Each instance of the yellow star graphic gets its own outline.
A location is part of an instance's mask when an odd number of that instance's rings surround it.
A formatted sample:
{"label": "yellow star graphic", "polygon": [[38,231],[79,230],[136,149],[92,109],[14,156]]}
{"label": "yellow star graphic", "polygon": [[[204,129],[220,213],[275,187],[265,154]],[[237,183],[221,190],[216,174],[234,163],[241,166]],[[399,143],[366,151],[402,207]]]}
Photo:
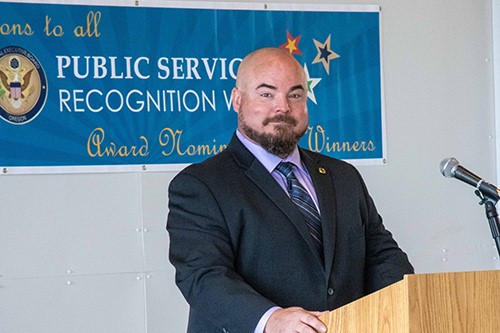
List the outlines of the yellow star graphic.
{"label": "yellow star graphic", "polygon": [[312,63],[314,64],[319,62],[322,63],[328,75],[329,73],[329,68],[330,60],[341,57],[337,53],[333,52],[330,47],[330,39],[331,35],[329,35],[325,42],[323,44],[314,39],[313,40],[315,45],[318,52],[318,53]]}
{"label": "yellow star graphic", "polygon": [[280,44],[280,48],[285,48],[289,50],[290,54],[297,54],[302,55],[302,53],[298,47],[298,44],[300,40],[301,36],[302,35],[296,36],[298,37],[293,38],[289,32],[287,30],[287,42],[281,45]]}

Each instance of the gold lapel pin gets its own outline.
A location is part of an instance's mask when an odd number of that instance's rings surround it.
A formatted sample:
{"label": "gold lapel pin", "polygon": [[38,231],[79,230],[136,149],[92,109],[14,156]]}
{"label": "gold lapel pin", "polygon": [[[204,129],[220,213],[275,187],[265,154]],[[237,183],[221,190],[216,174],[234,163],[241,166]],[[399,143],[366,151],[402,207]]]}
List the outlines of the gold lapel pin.
{"label": "gold lapel pin", "polygon": [[322,167],[319,167],[318,169],[319,173],[324,175],[325,174],[327,173],[326,169]]}

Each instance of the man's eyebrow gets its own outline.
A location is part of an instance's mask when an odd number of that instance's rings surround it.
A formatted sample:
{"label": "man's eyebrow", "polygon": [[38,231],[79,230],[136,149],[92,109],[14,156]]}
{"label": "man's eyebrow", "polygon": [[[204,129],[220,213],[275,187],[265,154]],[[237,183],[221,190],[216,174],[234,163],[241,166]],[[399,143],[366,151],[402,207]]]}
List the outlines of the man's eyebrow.
{"label": "man's eyebrow", "polygon": [[304,91],[306,90],[303,85],[299,85],[301,84],[294,86],[289,90],[291,91],[300,90],[304,90]]}
{"label": "man's eyebrow", "polygon": [[[269,84],[263,83],[256,87],[256,90],[262,88],[266,88],[274,90],[278,89],[274,86]],[[304,86],[299,84],[300,85],[298,85],[291,87],[289,91],[302,90],[306,91],[305,90]]]}
{"label": "man's eyebrow", "polygon": [[269,84],[263,83],[256,87],[256,90],[262,88],[266,88],[274,90],[278,89],[274,86]]}

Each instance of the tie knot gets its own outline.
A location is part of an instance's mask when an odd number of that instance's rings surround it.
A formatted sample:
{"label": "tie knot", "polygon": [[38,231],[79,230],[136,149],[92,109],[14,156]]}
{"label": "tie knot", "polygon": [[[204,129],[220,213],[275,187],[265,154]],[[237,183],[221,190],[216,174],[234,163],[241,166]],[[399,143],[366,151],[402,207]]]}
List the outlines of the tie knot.
{"label": "tie knot", "polygon": [[293,171],[293,164],[290,162],[280,162],[276,168],[277,171],[279,172],[288,179],[291,175]]}

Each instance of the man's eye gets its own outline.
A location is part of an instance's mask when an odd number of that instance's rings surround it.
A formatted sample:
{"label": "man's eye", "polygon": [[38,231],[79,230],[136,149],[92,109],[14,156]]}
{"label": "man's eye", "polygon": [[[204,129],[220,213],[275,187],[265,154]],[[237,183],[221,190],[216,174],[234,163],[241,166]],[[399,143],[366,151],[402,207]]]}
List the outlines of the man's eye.
{"label": "man's eye", "polygon": [[269,93],[261,93],[260,95],[261,97],[265,97],[268,98],[273,96]]}
{"label": "man's eye", "polygon": [[298,99],[302,98],[302,94],[298,93],[292,93],[294,94],[290,94],[289,97],[293,99]]}

